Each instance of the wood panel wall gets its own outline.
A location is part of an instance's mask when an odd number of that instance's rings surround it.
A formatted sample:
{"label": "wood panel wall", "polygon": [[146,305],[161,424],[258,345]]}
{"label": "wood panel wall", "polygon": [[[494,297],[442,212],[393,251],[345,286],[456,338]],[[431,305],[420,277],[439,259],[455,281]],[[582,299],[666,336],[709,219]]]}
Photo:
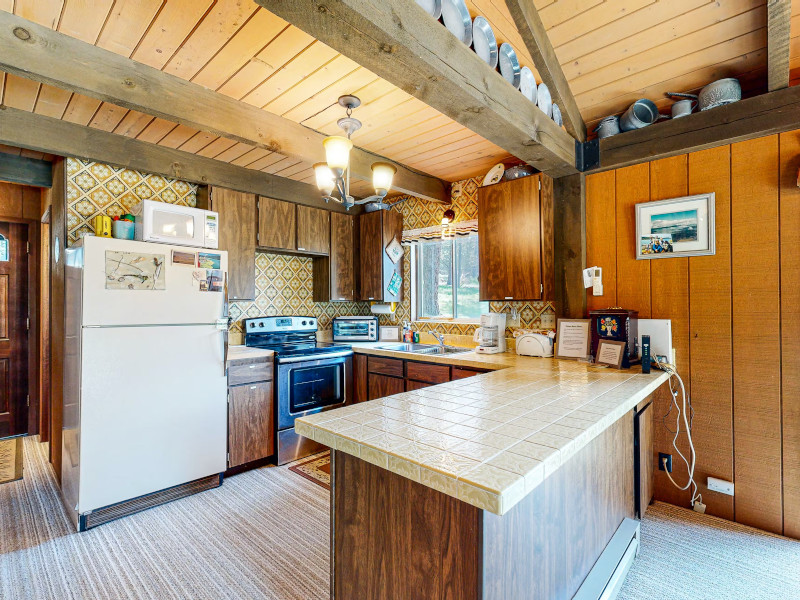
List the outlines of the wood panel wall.
{"label": "wood panel wall", "polygon": [[[587,266],[603,266],[604,296],[587,296],[589,309],[616,306],[638,310],[641,318],[671,318],[678,369],[694,402],[693,439],[697,455],[696,479],[710,514],[785,535],[800,537],[800,361],[795,347],[800,336],[800,256],[793,249],[800,234],[800,190],[796,184],[800,163],[800,130],[587,176]],[[636,261],[635,256],[635,204],[707,192],[716,193],[716,255]],[[675,411],[665,418],[670,405],[669,392],[655,395],[654,462],[661,451],[673,454],[674,478],[682,485],[686,480],[686,469],[672,446]],[[677,490],[661,471],[655,470],[655,498],[687,507],[690,492]],[[736,482],[734,498],[707,490],[706,485],[708,475]],[[688,456],[688,445],[683,433],[677,447]]]}

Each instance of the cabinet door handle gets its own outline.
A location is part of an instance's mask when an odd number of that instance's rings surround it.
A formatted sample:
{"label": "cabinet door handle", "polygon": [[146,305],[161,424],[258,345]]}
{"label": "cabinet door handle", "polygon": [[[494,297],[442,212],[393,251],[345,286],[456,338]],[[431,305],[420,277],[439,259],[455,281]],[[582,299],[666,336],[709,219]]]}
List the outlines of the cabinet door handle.
{"label": "cabinet door handle", "polygon": [[305,251],[306,249],[302,247],[297,246],[299,247],[297,249],[300,251]]}
{"label": "cabinet door handle", "polygon": [[507,300],[513,300],[513,297],[509,296],[508,296],[503,299]]}

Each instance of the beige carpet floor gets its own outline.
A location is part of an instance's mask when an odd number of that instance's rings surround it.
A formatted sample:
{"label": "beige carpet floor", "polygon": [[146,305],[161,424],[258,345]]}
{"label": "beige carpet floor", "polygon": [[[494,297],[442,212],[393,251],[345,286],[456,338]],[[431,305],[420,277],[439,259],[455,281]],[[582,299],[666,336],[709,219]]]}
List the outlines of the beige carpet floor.
{"label": "beige carpet floor", "polygon": [[322,487],[282,467],[258,469],[228,478],[221,487],[116,521],[77,535],[63,508],[56,483],[46,459],[46,445],[27,438],[25,445],[24,480],[0,485],[0,600],[192,599],[327,599],[329,595],[329,495]]}
{"label": "beige carpet floor", "polygon": [[800,600],[800,542],[771,534],[667,504],[655,503],[648,508],[641,526],[641,552],[631,569],[618,600]]}
{"label": "beige carpet floor", "polygon": [[[27,438],[24,480],[0,486],[0,599],[4,600],[251,599],[309,600],[329,598],[329,503],[327,490],[282,466],[255,470],[227,479],[222,487],[98,527],[86,533],[74,534],[46,458],[46,446]],[[642,550],[631,571],[620,596],[621,600],[800,600],[800,543],[658,502],[650,507],[642,524]]]}

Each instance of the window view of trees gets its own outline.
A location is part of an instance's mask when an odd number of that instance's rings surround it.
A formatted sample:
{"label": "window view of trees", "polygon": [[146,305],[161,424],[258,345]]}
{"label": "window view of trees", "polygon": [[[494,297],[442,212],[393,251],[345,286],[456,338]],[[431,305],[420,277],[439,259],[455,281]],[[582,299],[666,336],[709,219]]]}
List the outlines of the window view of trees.
{"label": "window view of trees", "polygon": [[417,316],[421,318],[447,318],[478,319],[482,313],[488,312],[488,302],[479,302],[478,240],[476,234],[453,239],[426,241],[420,243],[417,250]]}

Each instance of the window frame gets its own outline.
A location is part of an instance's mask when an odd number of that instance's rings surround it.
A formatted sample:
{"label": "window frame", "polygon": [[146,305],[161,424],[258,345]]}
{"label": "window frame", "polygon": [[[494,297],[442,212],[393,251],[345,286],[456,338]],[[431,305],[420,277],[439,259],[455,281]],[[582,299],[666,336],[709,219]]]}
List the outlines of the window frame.
{"label": "window frame", "polygon": [[[452,287],[453,301],[453,317],[429,317],[421,316],[420,297],[418,293],[419,273],[422,267],[422,253],[419,247],[426,242],[432,242],[441,243],[448,240],[451,244],[451,261],[450,266],[452,281],[456,282],[456,251],[455,242],[460,237],[468,236],[455,236],[439,240],[419,240],[411,245],[411,278],[410,282],[411,302],[411,321],[440,323],[480,324],[480,318],[456,317],[458,302],[458,286],[454,283]],[[473,233],[469,236],[478,234]],[[480,271],[478,277],[480,278]]]}

